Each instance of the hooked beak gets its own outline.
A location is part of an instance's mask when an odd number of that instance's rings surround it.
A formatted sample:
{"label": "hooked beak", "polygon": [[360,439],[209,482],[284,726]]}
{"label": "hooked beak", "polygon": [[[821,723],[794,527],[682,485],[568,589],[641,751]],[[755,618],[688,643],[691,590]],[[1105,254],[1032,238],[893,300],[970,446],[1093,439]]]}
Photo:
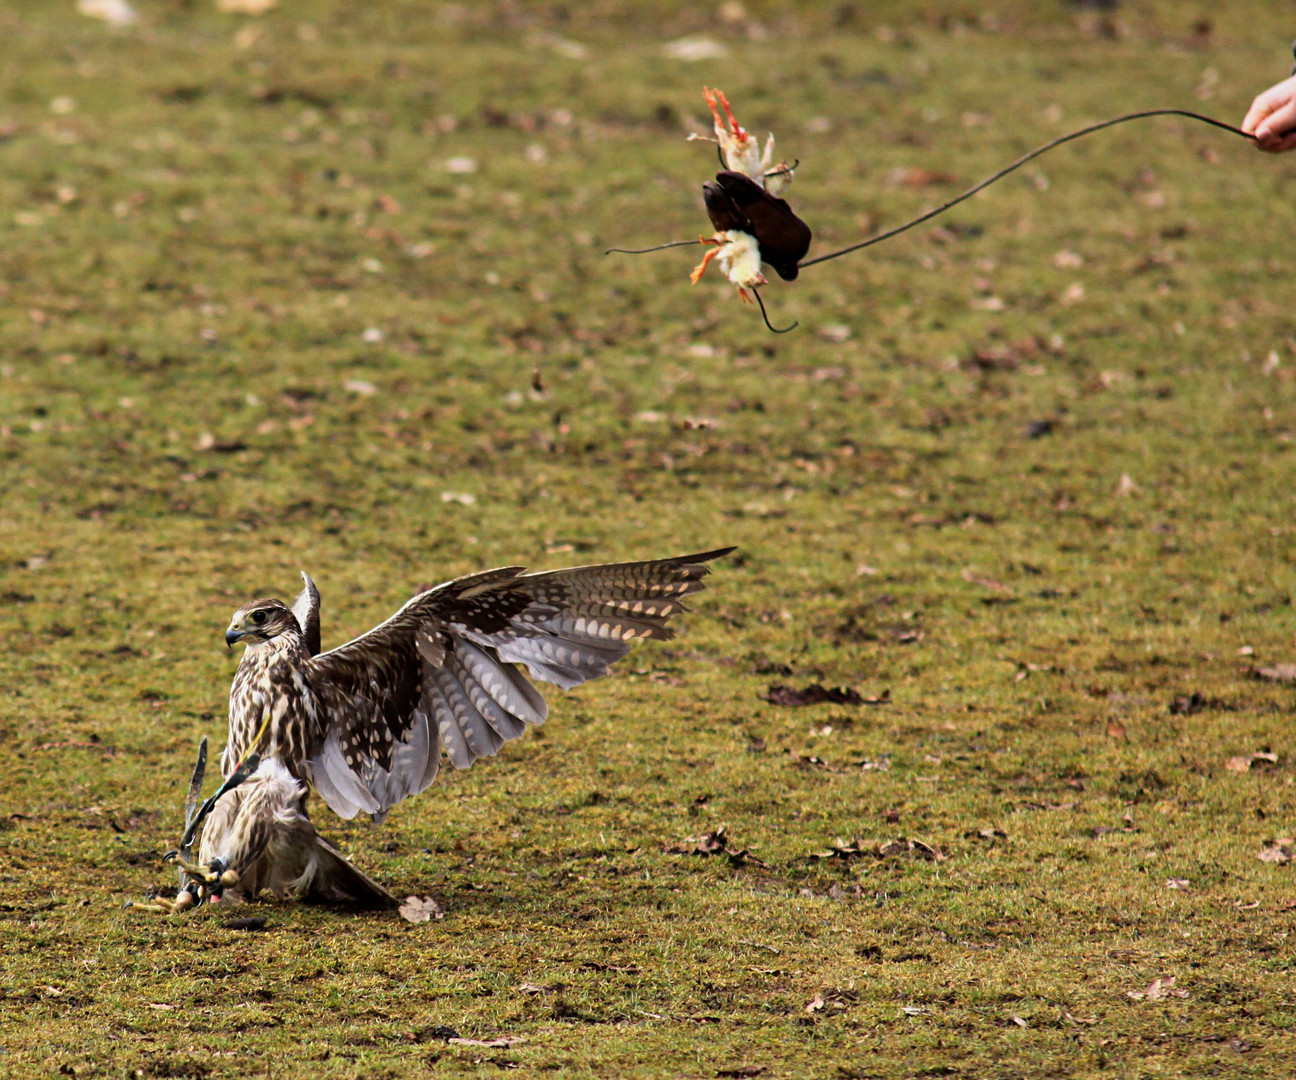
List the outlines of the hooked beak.
{"label": "hooked beak", "polygon": [[233,645],[242,639],[246,634],[242,631],[232,627],[226,630],[225,637],[227,648],[232,648]]}

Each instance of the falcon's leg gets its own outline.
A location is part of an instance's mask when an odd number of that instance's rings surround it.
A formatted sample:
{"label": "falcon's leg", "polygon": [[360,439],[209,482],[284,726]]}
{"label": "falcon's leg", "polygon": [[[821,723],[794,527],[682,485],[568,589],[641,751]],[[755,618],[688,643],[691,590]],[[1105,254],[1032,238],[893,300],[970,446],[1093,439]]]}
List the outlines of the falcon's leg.
{"label": "falcon's leg", "polygon": [[127,910],[138,910],[162,914],[178,914],[191,909],[201,903],[201,887],[192,882],[182,889],[173,900],[159,899],[150,902],[130,901],[123,906]]}
{"label": "falcon's leg", "polygon": [[228,867],[224,859],[212,858],[208,863],[198,863],[177,854],[173,860],[191,881],[203,887],[214,896],[219,896],[225,888],[236,886],[239,881],[239,874]]}

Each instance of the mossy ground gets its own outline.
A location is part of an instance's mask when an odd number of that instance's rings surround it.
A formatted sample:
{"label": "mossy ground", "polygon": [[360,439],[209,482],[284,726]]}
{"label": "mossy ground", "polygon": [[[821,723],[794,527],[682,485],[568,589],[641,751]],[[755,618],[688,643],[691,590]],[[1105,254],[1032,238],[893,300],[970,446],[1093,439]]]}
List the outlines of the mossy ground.
{"label": "mossy ground", "polygon": [[[687,237],[705,228],[698,192],[715,159],[683,135],[706,121],[701,84],[723,86],[747,123],[803,163],[792,196],[823,252],[917,213],[1069,127],[1138,107],[1194,106],[1229,120],[1285,68],[1288,4],[1124,3],[1112,15],[1066,3],[749,5],[749,19],[721,20],[712,5],[486,5],[290,2],[259,20],[217,14],[205,0],[139,3],[141,25],[116,32],[59,4],[22,0],[0,14],[6,64],[0,179],[3,650],[0,654],[0,1068],[8,1075],[365,1077],[534,1075],[839,1077],[1276,1076],[1293,1071],[1293,869],[1255,856],[1294,827],[1290,686],[1252,677],[1252,668],[1293,659],[1293,159],[1263,159],[1235,137],[1173,120],[1127,126],[1060,150],[928,228],[764,290],[774,318],[802,328],[774,338],[715,276],[689,289],[693,251],[605,259],[603,247]],[[735,543],[677,643],[641,648],[607,680],[559,695],[545,729],[397,809],[382,829],[317,813],[321,828],[396,893],[437,897],[447,917],[429,925],[266,903],[266,933],[226,931],[219,910],[176,920],[119,911],[121,901],[164,881],[197,739],[220,743],[232,665],[220,637],[230,610],[252,595],[293,593],[302,567],[323,586],[326,644],[368,628],[420,585],[502,562],[544,567],[696,550]],[[760,700],[771,681],[890,691],[885,706],[780,708]],[[906,836],[945,856],[812,859],[840,837],[870,848]],[[667,850],[721,826],[759,862]],[[703,63],[666,58],[663,41],[706,33],[729,54]],[[1188,996],[1138,1002],[1127,995],[1165,974]],[[523,1037],[505,1049],[446,1044],[441,1025],[470,1038]],[[1279,762],[1241,774],[1225,761],[1265,749]]]}

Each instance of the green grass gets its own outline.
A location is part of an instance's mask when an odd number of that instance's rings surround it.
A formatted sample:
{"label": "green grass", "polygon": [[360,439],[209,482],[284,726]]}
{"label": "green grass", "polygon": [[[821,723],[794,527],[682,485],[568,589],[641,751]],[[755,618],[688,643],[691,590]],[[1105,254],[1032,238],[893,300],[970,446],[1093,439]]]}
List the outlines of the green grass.
{"label": "green grass", "polygon": [[[1068,128],[1138,107],[1187,106],[1236,122],[1253,94],[1284,74],[1289,11],[1280,4],[1125,3],[1110,17],[1060,3],[938,4],[748,5],[762,32],[717,20],[713,5],[359,5],[297,0],[258,20],[216,14],[207,0],[139,2],[141,25],[117,32],[59,5],[23,0],[0,14],[7,65],[0,119],[0,603],[0,1067],[7,1075],[364,1077],[524,1075],[710,1077],[761,1067],[763,1077],[1277,1076],[1293,1072],[1292,868],[1256,859],[1271,838],[1293,835],[1292,686],[1251,677],[1254,668],[1291,660],[1296,328],[1289,269],[1296,200],[1292,158],[1265,159],[1231,136],[1173,120],[1125,126],[1057,151],[923,230],[764,290],[773,318],[802,328],[774,338],[716,276],[688,288],[695,251],[604,258],[602,248],[688,237],[706,228],[698,191],[715,158],[683,136],[706,118],[700,86],[721,85],[745,121],[803,163],[791,196],[824,252],[917,213]],[[294,594],[299,567],[322,585],[327,645],[370,627],[421,585],[504,562],[543,568],[705,549],[735,543],[676,643],[639,649],[606,680],[560,695],[543,730],[397,809],[382,829],[316,812],[321,829],[396,893],[435,896],[447,917],[421,926],[266,902],[267,933],[223,930],[219,910],[172,920],[119,911],[121,901],[166,881],[194,747],[204,733],[219,747],[233,660],[221,643],[229,613],[250,596]],[[779,708],[761,700],[772,681],[890,691],[886,706]],[[726,60],[667,60],[660,43],[697,32],[725,43]],[[672,851],[722,824],[747,861]],[[445,1043],[435,1028],[525,1040],[498,1049]],[[943,859],[874,854],[901,836],[935,847]],[[1279,763],[1240,774],[1226,760],[1264,749]],[[1161,974],[1188,996],[1131,1000]],[[818,859],[839,838],[865,855]],[[944,174],[915,189],[901,170]]]}

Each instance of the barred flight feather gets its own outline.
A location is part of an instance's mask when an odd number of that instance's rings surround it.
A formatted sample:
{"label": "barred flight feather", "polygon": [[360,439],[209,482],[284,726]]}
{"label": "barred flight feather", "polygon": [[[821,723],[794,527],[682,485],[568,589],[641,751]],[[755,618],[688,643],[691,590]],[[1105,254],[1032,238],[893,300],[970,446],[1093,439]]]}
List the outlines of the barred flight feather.
{"label": "barred flight feather", "polygon": [[259,727],[262,701],[273,708],[272,731],[262,751],[280,756],[292,776],[310,781],[332,809],[347,818],[364,811],[380,820],[392,805],[427,788],[438,771],[442,745],[455,767],[466,768],[547,717],[544,700],[514,663],[524,666],[532,678],[569,688],[601,675],[640,639],[668,640],[675,635],[667,620],[685,610],[683,598],[702,590],[709,563],[732,548],[671,559],[599,565],[532,574],[517,566],[471,574],[418,594],[373,630],[330,652],[319,652],[319,593],[308,576],[291,610],[277,601],[255,601],[236,613],[233,631],[241,615],[267,611],[250,638],[231,693],[229,763],[247,754]]}

